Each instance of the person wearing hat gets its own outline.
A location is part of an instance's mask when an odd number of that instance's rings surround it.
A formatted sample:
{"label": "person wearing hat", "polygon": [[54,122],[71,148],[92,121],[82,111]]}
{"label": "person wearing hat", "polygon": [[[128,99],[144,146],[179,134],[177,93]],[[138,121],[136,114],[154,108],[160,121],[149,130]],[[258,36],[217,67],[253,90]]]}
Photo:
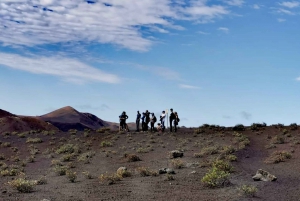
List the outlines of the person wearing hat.
{"label": "person wearing hat", "polygon": [[172,128],[173,122],[174,121],[176,117],[174,113],[173,114],[173,110],[171,107],[170,112],[171,112],[170,115],[169,120],[170,128],[170,132],[172,132]]}
{"label": "person wearing hat", "polygon": [[140,130],[139,124],[140,124],[141,115],[139,111],[137,111],[136,125],[136,132],[139,132]]}

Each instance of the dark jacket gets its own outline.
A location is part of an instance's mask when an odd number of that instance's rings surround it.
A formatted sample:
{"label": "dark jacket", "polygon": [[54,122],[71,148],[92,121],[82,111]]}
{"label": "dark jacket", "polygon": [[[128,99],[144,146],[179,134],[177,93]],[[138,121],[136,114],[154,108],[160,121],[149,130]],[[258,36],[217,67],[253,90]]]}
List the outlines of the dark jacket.
{"label": "dark jacket", "polygon": [[169,121],[173,121],[176,117],[174,113],[172,112],[170,115],[169,119],[171,120]]}
{"label": "dark jacket", "polygon": [[141,114],[139,112],[137,115],[136,121],[140,121],[141,117]]}

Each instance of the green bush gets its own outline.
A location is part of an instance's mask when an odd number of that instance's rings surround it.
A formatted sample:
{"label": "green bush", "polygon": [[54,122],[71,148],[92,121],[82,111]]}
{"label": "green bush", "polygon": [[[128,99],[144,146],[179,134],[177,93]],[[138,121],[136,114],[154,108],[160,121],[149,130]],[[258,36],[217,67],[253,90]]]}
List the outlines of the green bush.
{"label": "green bush", "polygon": [[112,142],[108,141],[102,141],[100,145],[102,146],[100,147],[112,147],[113,146]]}
{"label": "green bush", "polygon": [[26,143],[41,143],[42,141],[42,139],[40,138],[30,138],[30,137],[26,139]]}
{"label": "green bush", "polygon": [[252,185],[242,185],[239,189],[241,190],[246,197],[254,197],[258,189],[256,189],[258,188]]}
{"label": "green bush", "polygon": [[220,170],[221,170],[231,173],[229,172],[233,172],[233,168],[234,169],[232,165],[228,162],[223,160],[215,160],[212,165],[212,167],[214,167]]}
{"label": "green bush", "polygon": [[64,166],[57,165],[54,167],[54,171],[58,174],[56,175],[63,176],[61,175],[66,175],[67,170],[68,172],[68,167]]}
{"label": "green bush", "polygon": [[207,186],[211,188],[220,187],[227,185],[229,182],[228,176],[229,178],[230,173],[227,172],[219,169],[216,167],[212,167],[214,168],[210,169],[208,173],[203,177],[201,181]]}
{"label": "green bush", "polygon": [[80,153],[80,150],[78,146],[73,144],[67,144],[63,145],[58,149],[56,151],[57,154],[67,153],[71,154],[74,153]]}

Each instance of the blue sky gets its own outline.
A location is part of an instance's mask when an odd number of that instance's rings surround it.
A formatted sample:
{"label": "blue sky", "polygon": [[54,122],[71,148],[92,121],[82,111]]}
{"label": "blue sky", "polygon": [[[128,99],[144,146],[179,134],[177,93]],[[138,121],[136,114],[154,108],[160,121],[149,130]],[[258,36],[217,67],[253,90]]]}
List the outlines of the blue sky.
{"label": "blue sky", "polygon": [[181,119],[180,125],[191,126],[199,126],[205,123],[232,126],[239,123],[248,125],[254,122],[279,123],[299,123],[298,117],[300,80],[299,33],[300,1],[265,1],[229,0],[142,0],[96,0],[92,1],[78,0],[0,0],[0,107],[13,113],[25,115],[41,115],[68,105],[82,112],[90,112],[105,120],[117,122],[120,113],[125,110],[129,116],[129,121],[134,121],[137,110],[143,111],[147,109],[159,115],[162,110],[172,108],[177,111]]}

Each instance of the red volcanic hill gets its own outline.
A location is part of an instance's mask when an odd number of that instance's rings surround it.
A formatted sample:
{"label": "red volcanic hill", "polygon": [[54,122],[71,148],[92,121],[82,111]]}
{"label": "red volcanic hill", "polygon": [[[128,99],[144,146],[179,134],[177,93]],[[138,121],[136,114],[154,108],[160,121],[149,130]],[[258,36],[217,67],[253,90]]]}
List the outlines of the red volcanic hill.
{"label": "red volcanic hill", "polygon": [[56,127],[36,117],[22,116],[15,115],[8,112],[4,110],[0,109],[0,133],[16,131],[17,132],[21,132],[33,130],[58,130]]}
{"label": "red volcanic hill", "polygon": [[0,109],[0,118],[2,118],[12,116],[17,116],[15,115],[10,113],[4,110]]}
{"label": "red volcanic hill", "polygon": [[83,129],[87,128],[95,130],[98,129],[102,127],[110,127],[111,125],[107,122],[90,113],[82,113],[69,106],[65,106],[67,107],[64,107],[44,115],[40,116],[41,119],[54,125],[58,128],[63,131],[67,131],[70,129],[85,130]]}

